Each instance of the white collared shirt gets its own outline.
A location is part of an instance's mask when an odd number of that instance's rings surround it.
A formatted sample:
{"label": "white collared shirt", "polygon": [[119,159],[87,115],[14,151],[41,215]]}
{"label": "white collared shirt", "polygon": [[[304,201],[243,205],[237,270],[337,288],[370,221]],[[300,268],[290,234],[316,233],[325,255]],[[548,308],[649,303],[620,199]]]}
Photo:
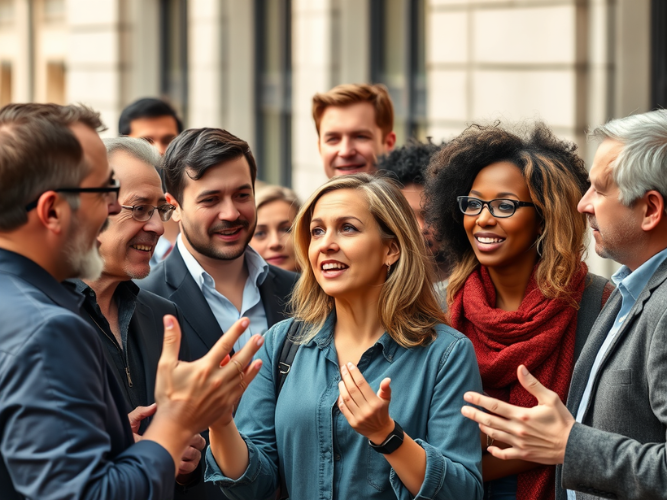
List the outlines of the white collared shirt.
{"label": "white collared shirt", "polygon": [[244,287],[241,310],[240,312],[226,297],[216,290],[214,279],[203,268],[187,248],[183,241],[183,235],[179,234],[176,244],[180,253],[189,272],[202,292],[222,331],[226,332],[240,317],[248,317],[250,321],[249,326],[234,345],[234,350],[238,352],[254,334],[263,334],[268,328],[267,318],[261,299],[259,288],[266,278],[269,272],[269,266],[259,254],[248,245],[244,254],[244,264],[247,268],[249,275]]}

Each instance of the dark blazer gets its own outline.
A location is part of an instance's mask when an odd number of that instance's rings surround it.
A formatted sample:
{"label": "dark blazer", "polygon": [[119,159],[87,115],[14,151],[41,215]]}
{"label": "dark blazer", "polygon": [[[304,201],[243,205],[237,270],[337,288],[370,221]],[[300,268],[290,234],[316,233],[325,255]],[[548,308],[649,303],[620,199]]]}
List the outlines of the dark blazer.
{"label": "dark blazer", "polygon": [[[192,359],[198,359],[207,353],[223,333],[205,298],[197,284],[189,272],[176,245],[173,250],[166,259],[153,269],[148,277],[136,282],[140,287],[176,303],[189,327],[184,333],[187,337],[188,345]],[[259,289],[269,328],[286,317],[287,300],[299,275],[283,270],[274,266],[270,266],[269,274]]]}
{"label": "dark blazer", "polygon": [[[604,358],[596,375],[588,406],[584,414],[583,423],[575,423],[568,439],[563,466],[557,467],[557,499],[566,499],[565,489],[577,490],[576,499],[610,498],[643,500],[666,498],[667,487],[667,260],[655,272],[631,309]],[[615,290],[592,328],[589,338],[574,369],[567,405],[572,414],[576,416],[596,356],[613,325],[622,303],[621,293]]]}
{"label": "dark blazer", "polygon": [[30,498],[43,500],[67,498],[110,500],[138,500],[170,498],[173,490],[174,461],[164,448],[152,441],[134,442],[127,416],[128,411],[120,388],[106,360],[98,335],[79,315],[80,300],[37,264],[13,252],[0,250],[0,455],[0,497],[4,500]]}

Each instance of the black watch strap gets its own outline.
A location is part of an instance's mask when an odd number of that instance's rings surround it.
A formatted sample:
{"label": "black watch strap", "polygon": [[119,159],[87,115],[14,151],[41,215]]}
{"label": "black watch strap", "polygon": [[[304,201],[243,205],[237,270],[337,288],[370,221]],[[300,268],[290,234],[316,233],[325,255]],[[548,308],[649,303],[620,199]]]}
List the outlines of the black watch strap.
{"label": "black watch strap", "polygon": [[392,432],[388,436],[382,444],[378,445],[375,444],[369,440],[368,441],[372,449],[379,453],[384,454],[390,454],[400,447],[402,445],[404,438],[404,432],[399,423],[395,421],[395,426]]}

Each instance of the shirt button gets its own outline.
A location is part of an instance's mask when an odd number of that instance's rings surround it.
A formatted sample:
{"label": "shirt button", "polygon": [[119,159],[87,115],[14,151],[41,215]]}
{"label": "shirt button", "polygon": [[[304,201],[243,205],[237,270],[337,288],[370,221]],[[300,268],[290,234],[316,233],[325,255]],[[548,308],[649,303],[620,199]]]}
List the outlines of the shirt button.
{"label": "shirt button", "polygon": [[334,453],[334,459],[335,461],[339,461],[341,458],[340,454],[336,453],[335,455]]}

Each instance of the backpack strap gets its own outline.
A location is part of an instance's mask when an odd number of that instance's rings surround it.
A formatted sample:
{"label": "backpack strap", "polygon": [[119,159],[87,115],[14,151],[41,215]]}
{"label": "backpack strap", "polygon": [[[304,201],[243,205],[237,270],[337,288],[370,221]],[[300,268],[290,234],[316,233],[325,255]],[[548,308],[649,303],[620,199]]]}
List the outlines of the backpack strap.
{"label": "backpack strap", "polygon": [[609,295],[608,294],[609,281],[602,277],[588,272],[586,279],[586,285],[582,297],[577,315],[577,326],[575,338],[575,364],[589,335],[592,327],[596,320]]}
{"label": "backpack strap", "polygon": [[284,384],[289,373],[300,344],[293,342],[301,328],[301,322],[294,320],[290,326],[282,347],[280,357],[277,366],[276,399],[278,398]]}
{"label": "backpack strap", "polygon": [[[294,341],[300,331],[302,324],[301,322],[294,320],[290,326],[282,347],[280,357],[277,365],[276,392],[276,400],[277,400],[291,368],[300,345]],[[284,500],[289,498],[283,469],[279,466],[280,486],[278,500]]]}

